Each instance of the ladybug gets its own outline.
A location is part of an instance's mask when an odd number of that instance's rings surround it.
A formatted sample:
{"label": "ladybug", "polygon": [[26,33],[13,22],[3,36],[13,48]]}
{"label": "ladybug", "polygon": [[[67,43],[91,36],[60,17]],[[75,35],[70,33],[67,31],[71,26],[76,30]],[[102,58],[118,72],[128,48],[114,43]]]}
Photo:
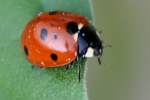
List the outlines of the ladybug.
{"label": "ladybug", "polygon": [[[102,42],[100,38],[97,34],[97,32],[95,28],[91,25],[87,18],[78,14],[68,12],[60,11],[53,11],[51,12],[44,12],[33,18],[26,26],[22,34],[21,43],[27,58],[32,64],[42,68],[55,67],[62,67],[66,65],[70,65],[74,62],[79,60],[82,59],[95,56],[98,58],[99,64],[100,62],[100,57],[102,54],[103,49]],[[80,81],[80,64],[78,68],[78,72],[79,79]]]}

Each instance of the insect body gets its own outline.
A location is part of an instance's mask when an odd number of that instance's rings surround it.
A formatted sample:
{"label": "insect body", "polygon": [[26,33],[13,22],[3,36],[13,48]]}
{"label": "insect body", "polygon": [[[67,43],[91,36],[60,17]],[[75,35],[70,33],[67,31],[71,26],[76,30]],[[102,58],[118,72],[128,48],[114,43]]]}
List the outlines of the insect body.
{"label": "insect body", "polygon": [[91,25],[87,19],[86,17],[77,14],[66,12],[58,11],[54,11],[52,12],[45,12],[34,18],[27,24],[22,34],[22,47],[24,50],[27,58],[32,64],[43,68],[52,67],[61,67],[65,65],[67,65],[75,61],[75,59],[79,59],[91,57],[95,56],[99,58],[102,54],[103,48],[101,39],[98,37],[97,32]]}

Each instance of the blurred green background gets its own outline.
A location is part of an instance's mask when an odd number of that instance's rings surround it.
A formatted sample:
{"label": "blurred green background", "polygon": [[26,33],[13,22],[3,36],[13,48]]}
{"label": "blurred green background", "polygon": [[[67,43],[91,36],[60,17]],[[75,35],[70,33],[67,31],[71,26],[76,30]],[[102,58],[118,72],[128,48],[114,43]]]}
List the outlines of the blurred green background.
{"label": "blurred green background", "polygon": [[[113,48],[105,48],[104,53],[102,57],[102,65],[98,65],[97,59],[93,58],[88,60],[88,71],[87,80],[89,100],[149,100],[150,96],[150,52],[150,27],[150,0],[100,0],[92,0],[95,14],[95,20],[96,26],[99,31],[103,30],[102,37],[104,44],[111,44]],[[50,96],[44,93],[45,92],[50,94],[48,90],[54,87],[50,87],[48,82],[50,82],[52,78],[47,79],[50,73],[53,73],[52,69],[47,71],[45,70],[39,71],[38,69],[32,70],[28,67],[23,67],[29,65],[24,59],[23,57],[20,57],[21,51],[18,42],[20,38],[20,34],[24,25],[25,25],[26,21],[38,13],[42,9],[38,2],[37,5],[34,0],[29,0],[25,3],[20,0],[11,1],[0,0],[1,4],[0,15],[1,22],[0,29],[0,46],[1,51],[0,56],[3,59],[0,59],[1,65],[0,81],[1,79],[0,88],[0,100],[4,97],[8,100],[12,99],[16,100],[16,98],[26,99],[31,97],[32,99],[36,99],[40,97],[44,99]],[[42,86],[45,87],[40,90],[45,91],[41,95],[37,89],[37,88]],[[28,85],[31,82],[33,77],[35,78],[32,84]],[[66,85],[70,90],[71,85]],[[33,83],[40,82],[40,85]],[[21,77],[20,73],[24,73]],[[34,93],[33,94],[32,90],[37,92]],[[31,79],[28,83],[28,78]],[[44,84],[43,80],[47,81]],[[22,6],[18,6],[19,3]],[[16,57],[18,59],[12,59]],[[26,77],[25,81],[23,78]],[[21,82],[23,79],[24,83]],[[28,90],[23,90],[25,88]],[[17,63],[17,65],[13,64]],[[4,66],[10,67],[8,68]],[[32,89],[34,86],[34,90]],[[54,71],[57,72],[57,70]]]}
{"label": "blurred green background", "polygon": [[111,44],[113,48],[105,48],[104,53],[102,59],[102,65],[99,66],[96,59],[90,59],[88,65],[88,87],[89,96],[90,100],[149,100],[150,98],[150,52],[150,14],[150,0],[93,0],[94,12],[95,10],[96,26],[98,30],[103,30],[102,37],[103,35],[104,44]]}

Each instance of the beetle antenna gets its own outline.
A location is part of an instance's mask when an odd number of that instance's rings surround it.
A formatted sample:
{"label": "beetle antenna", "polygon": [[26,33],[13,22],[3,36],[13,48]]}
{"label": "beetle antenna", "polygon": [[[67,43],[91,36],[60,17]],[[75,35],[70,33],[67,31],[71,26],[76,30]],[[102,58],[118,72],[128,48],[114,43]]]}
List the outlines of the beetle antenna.
{"label": "beetle antenna", "polygon": [[99,65],[101,65],[101,60],[99,55],[97,58]]}
{"label": "beetle antenna", "polygon": [[106,45],[104,45],[103,48],[109,48],[107,47],[111,48],[113,46],[109,44]]}
{"label": "beetle antenna", "polygon": [[81,71],[80,64],[78,64],[78,79],[79,83],[81,79]]}
{"label": "beetle antenna", "polygon": [[67,64],[69,65],[66,65],[65,69],[68,70],[71,68],[71,64]]}
{"label": "beetle antenna", "polygon": [[102,34],[103,32],[103,30],[98,31],[99,34]]}

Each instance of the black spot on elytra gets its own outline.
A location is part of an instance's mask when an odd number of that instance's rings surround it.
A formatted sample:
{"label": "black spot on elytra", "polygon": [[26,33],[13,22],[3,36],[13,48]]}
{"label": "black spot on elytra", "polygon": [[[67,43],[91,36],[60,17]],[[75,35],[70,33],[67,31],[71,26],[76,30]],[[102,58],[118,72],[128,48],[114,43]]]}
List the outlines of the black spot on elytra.
{"label": "black spot on elytra", "polygon": [[68,23],[66,29],[67,27],[67,31],[72,35],[78,31],[78,26],[76,22],[71,21],[71,22]]}
{"label": "black spot on elytra", "polygon": [[58,11],[51,11],[50,10],[49,15],[54,15],[58,13]]}
{"label": "black spot on elytra", "polygon": [[43,28],[42,28],[40,33],[40,37],[42,40],[46,40],[48,35],[48,33],[47,29]]}
{"label": "black spot on elytra", "polygon": [[29,53],[28,54],[28,49],[25,45],[24,47],[24,51],[26,55],[27,57]]}
{"label": "black spot on elytra", "polygon": [[56,61],[58,58],[56,54],[52,53],[50,56],[52,60]]}
{"label": "black spot on elytra", "polygon": [[55,33],[54,38],[55,39],[59,38],[58,37]]}

